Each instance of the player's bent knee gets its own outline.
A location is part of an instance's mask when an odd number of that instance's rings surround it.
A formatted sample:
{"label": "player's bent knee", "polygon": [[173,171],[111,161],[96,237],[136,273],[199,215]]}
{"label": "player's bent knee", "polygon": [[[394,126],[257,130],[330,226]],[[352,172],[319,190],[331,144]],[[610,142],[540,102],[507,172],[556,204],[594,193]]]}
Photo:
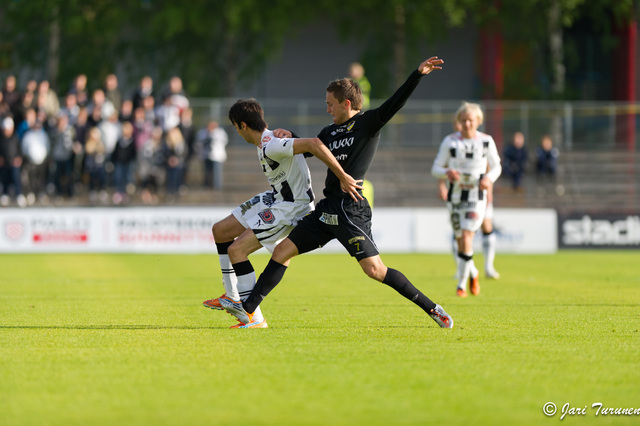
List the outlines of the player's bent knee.
{"label": "player's bent knee", "polygon": [[221,242],[232,241],[237,236],[231,234],[228,226],[226,226],[223,221],[215,223],[212,227],[212,233],[215,241]]}
{"label": "player's bent knee", "polygon": [[223,227],[220,223],[219,221],[212,226],[212,234],[214,238],[214,240],[218,240],[222,237]]}
{"label": "player's bent knee", "polygon": [[237,259],[238,257],[242,257],[242,254],[243,255],[241,246],[235,242],[229,246],[228,250],[228,254],[230,259]]}
{"label": "player's bent knee", "polygon": [[387,268],[384,264],[372,263],[368,263],[360,265],[367,276],[377,281],[382,282],[386,276]]}
{"label": "player's bent knee", "polygon": [[292,241],[287,238],[276,246],[272,254],[272,259],[277,262],[283,264],[287,262],[292,258],[299,254],[297,247]]}

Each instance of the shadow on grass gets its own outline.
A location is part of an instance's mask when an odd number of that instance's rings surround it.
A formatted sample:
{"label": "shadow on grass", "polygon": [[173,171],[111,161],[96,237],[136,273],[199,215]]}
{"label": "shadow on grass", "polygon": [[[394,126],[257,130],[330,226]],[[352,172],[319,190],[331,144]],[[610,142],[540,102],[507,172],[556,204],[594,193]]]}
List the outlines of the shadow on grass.
{"label": "shadow on grass", "polygon": [[26,326],[16,325],[14,326],[0,326],[0,330],[5,329],[31,329],[35,330],[44,329],[58,329],[81,330],[160,330],[164,330],[168,329],[183,330],[214,329],[225,329],[229,327],[201,326],[173,326],[151,325],[58,325]]}

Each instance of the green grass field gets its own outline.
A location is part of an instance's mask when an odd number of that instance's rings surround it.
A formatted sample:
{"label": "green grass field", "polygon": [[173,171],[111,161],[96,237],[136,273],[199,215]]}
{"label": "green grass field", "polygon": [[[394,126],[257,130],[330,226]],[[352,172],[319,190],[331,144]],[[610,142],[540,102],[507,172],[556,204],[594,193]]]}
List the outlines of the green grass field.
{"label": "green grass field", "polygon": [[[563,252],[553,256],[498,255],[499,281],[481,280],[482,295],[465,299],[456,298],[452,259],[447,255],[382,255],[387,265],[403,271],[414,283],[449,312],[456,322],[453,330],[440,329],[427,315],[388,287],[368,279],[348,255],[303,256],[294,260],[282,283],[261,306],[271,328],[264,330],[229,330],[235,320],[226,313],[202,308],[201,301],[222,293],[217,257],[201,255],[0,255],[0,425],[428,425],[534,425],[559,423],[563,404],[586,410],[586,415],[564,417],[563,424],[640,424],[640,416],[595,415],[594,402],[610,408],[640,408],[640,269],[638,252]],[[542,409],[547,401],[557,404],[558,414],[547,418]],[[260,272],[269,258],[257,255],[252,262]]]}

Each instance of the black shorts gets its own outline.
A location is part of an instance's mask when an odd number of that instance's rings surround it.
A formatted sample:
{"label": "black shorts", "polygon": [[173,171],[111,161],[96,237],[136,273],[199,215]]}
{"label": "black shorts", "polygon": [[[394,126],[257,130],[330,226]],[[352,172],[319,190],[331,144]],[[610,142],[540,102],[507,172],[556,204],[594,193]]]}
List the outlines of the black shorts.
{"label": "black shorts", "polygon": [[300,254],[314,250],[323,246],[336,237],[349,253],[359,261],[380,254],[373,240],[371,232],[371,209],[366,199],[356,202],[350,199],[329,199],[325,198],[320,201],[313,212],[303,218],[291,232],[288,237],[296,246]]}

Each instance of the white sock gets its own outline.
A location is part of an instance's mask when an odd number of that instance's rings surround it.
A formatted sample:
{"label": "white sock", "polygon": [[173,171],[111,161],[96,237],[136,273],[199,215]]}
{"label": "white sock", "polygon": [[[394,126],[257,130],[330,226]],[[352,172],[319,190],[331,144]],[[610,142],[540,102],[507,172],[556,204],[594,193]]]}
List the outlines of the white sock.
{"label": "white sock", "polygon": [[451,246],[452,254],[456,267],[456,271],[458,267],[459,256],[458,258],[458,248],[457,241],[455,237],[455,235],[453,235],[451,242]]}
{"label": "white sock", "polygon": [[219,254],[219,261],[222,273],[222,277],[223,283],[227,297],[228,297],[238,301],[239,297],[237,287],[238,280],[236,276],[230,260],[228,254]]}
{"label": "white sock", "polygon": [[495,271],[494,263],[496,246],[496,235],[492,232],[488,234],[483,234],[483,253],[485,261],[485,271]]}
{"label": "white sock", "polygon": [[256,283],[256,278],[255,271],[251,271],[253,272],[247,274],[241,275],[237,275],[237,288],[240,300],[244,301],[248,298]]}
{"label": "white sock", "polygon": [[458,264],[458,275],[459,279],[458,283],[457,288],[465,290],[467,282],[470,276],[477,276],[477,269],[474,264],[472,257],[473,256],[473,252],[469,253],[459,253],[458,255],[459,259]]}
{"label": "white sock", "polygon": [[[248,298],[256,283],[256,275],[250,262],[248,260],[232,266],[236,270],[237,282],[237,289],[240,301],[244,301]],[[253,320],[257,322],[262,322],[264,319],[259,305],[253,314]]]}

